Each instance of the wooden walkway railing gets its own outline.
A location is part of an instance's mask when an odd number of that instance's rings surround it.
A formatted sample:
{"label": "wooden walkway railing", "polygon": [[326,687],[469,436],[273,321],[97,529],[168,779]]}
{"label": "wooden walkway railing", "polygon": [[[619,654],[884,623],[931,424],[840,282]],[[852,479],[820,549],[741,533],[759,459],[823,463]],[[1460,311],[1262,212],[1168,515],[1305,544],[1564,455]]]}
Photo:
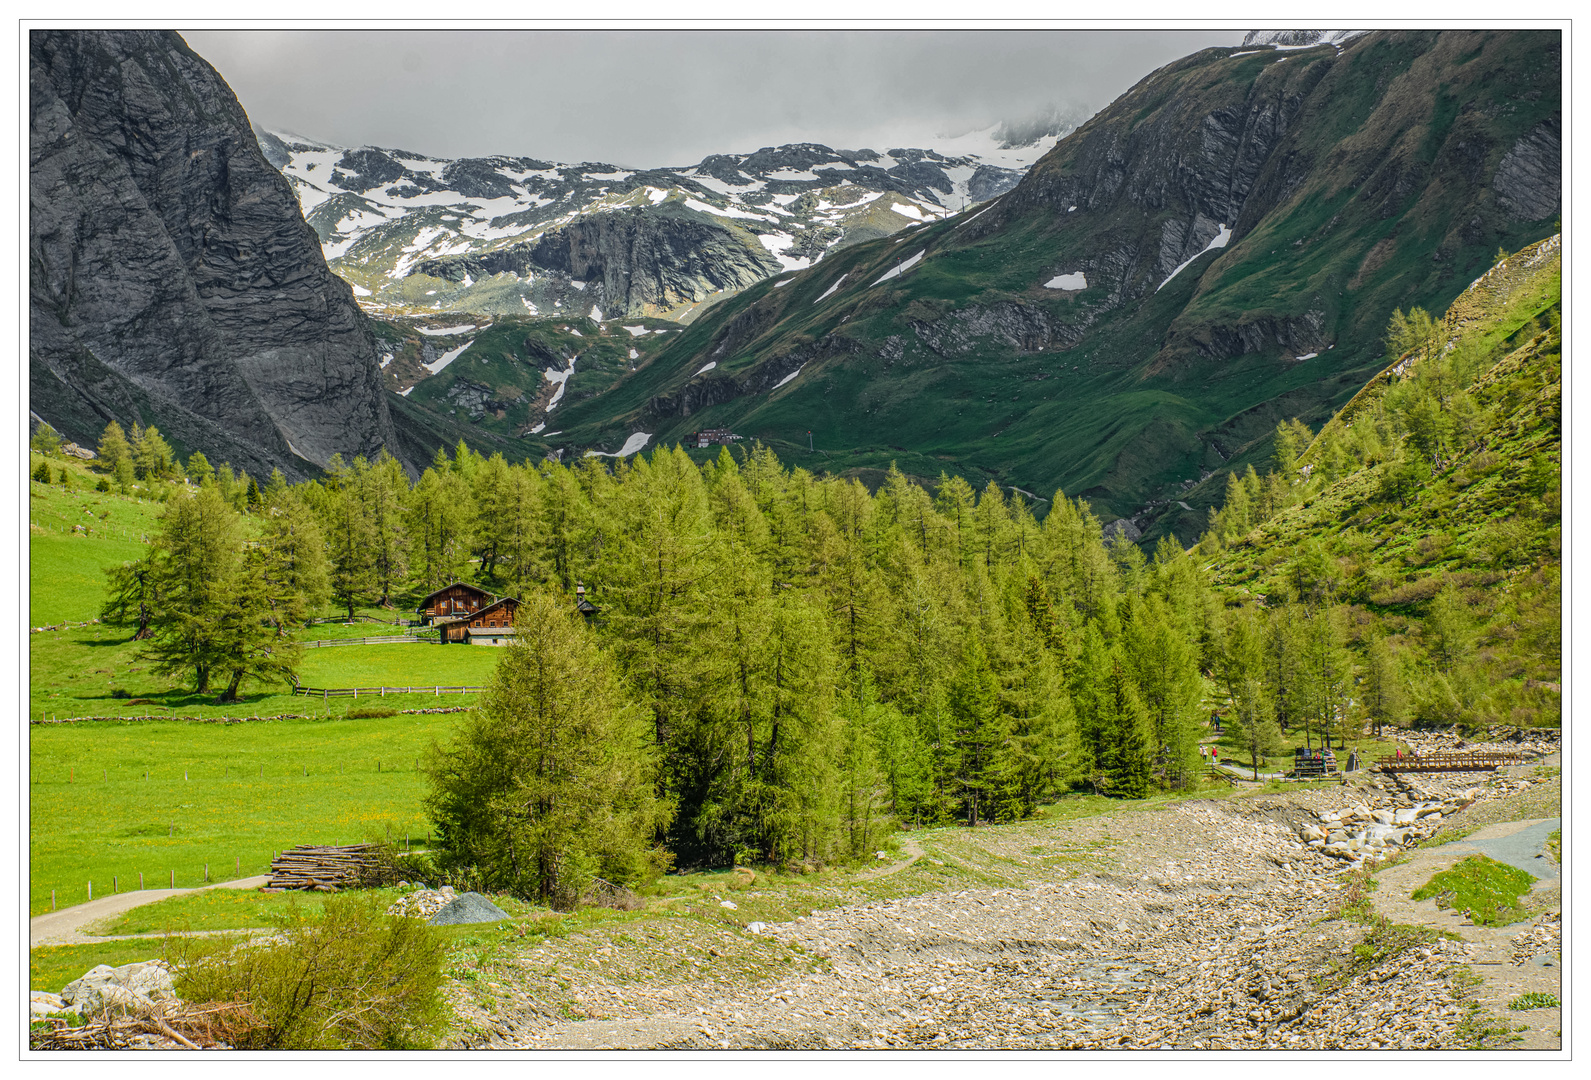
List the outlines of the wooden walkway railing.
{"label": "wooden walkway railing", "polygon": [[1477,752],[1449,752],[1420,755],[1386,756],[1379,759],[1377,765],[1383,772],[1434,772],[1493,771],[1500,767],[1523,764],[1529,760],[1525,755],[1511,752]]}

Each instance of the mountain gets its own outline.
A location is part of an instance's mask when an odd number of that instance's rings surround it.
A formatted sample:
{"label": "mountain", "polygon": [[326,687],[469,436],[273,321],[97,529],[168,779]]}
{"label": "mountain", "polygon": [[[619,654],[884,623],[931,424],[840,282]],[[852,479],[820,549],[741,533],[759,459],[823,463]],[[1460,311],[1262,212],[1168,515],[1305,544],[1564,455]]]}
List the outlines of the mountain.
{"label": "mountain", "polygon": [[524,157],[442,159],[391,148],[334,146],[285,133],[260,132],[261,145],[291,183],[334,271],[352,283],[367,310],[377,314],[586,315],[603,318],[650,316],[688,322],[709,305],[767,278],[808,267],[847,246],[945,218],[952,211],[1011,190],[1026,167],[1071,126],[1070,115],[1051,110],[1034,121],[952,139],[953,153],[919,149],[837,151],[818,144],[794,144],[709,157],[692,166],[634,170],[603,163],[562,164]]}
{"label": "mountain", "polygon": [[838,249],[812,268],[753,286],[705,314],[606,392],[566,407],[557,446],[606,452],[679,440],[698,428],[730,428],[810,467],[872,476],[892,462],[929,481],[945,469],[1026,491],[1086,496],[1103,518],[1126,517],[1151,540],[1172,531],[1186,543],[1198,537],[1228,469],[1267,457],[1277,421],[1294,416],[1319,424],[1383,365],[1383,334],[1393,308],[1441,310],[1488,266],[1499,246],[1512,250],[1553,233],[1560,207],[1561,41],[1558,31],[1376,31],[1294,48],[1263,45],[1205,50],[1157,70],[1061,141],[999,199],[908,233]]}
{"label": "mountain", "polygon": [[291,186],[264,157],[240,105],[219,75],[170,31],[35,30],[29,33],[29,143],[30,407],[34,413],[76,442],[92,446],[110,419],[157,426],[184,457],[196,449],[262,478],[276,465],[293,477],[312,475],[335,454],[373,454],[397,440],[379,375],[375,339],[347,284],[326,269],[316,236],[299,214]]}

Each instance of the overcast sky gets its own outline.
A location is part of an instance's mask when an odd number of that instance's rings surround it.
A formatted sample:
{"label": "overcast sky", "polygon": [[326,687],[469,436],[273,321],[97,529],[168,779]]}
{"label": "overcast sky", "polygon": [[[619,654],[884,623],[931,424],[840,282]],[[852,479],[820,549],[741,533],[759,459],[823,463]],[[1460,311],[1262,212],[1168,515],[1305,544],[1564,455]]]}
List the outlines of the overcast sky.
{"label": "overcast sky", "polygon": [[744,152],[788,142],[811,141],[848,149],[921,145],[933,135],[953,135],[1001,122],[1020,121],[1053,107],[1097,111],[1155,68],[1207,46],[1238,44],[1244,31],[729,31],[184,30],[188,43],[221,72],[256,123],[337,144],[389,146],[446,158],[498,154],[532,156],[567,162],[600,161],[631,167],[693,164],[709,153]]}

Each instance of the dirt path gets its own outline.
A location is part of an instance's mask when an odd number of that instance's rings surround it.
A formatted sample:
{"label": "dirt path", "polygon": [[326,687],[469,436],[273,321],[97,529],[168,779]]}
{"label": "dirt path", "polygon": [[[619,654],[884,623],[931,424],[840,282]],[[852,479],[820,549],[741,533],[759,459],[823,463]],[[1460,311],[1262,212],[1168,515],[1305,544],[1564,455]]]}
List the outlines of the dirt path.
{"label": "dirt path", "polygon": [[904,862],[896,863],[884,868],[864,872],[858,876],[863,880],[875,880],[892,876],[911,867],[924,857],[924,851],[914,838],[908,837],[903,838],[902,847],[908,857]]}
{"label": "dirt path", "polygon": [[[1479,944],[1441,941],[1389,951],[1366,963],[1353,950],[1368,933],[1365,925],[1333,917],[1343,865],[1300,845],[1293,825],[1312,811],[1340,807],[1348,795],[1336,789],[1188,803],[1051,824],[1027,823],[984,830],[942,830],[914,843],[913,861],[870,874],[869,882],[913,868],[913,879],[966,867],[956,886],[835,906],[771,925],[758,936],[732,924],[707,932],[664,919],[548,941],[484,975],[476,985],[500,996],[470,1017],[470,1030],[456,1045],[475,1048],[989,1048],[1426,1049],[1465,1046],[1468,1009],[1453,973]],[[1018,875],[1013,885],[979,885],[997,872]]]}
{"label": "dirt path", "polygon": [[[269,878],[266,874],[197,888],[141,890],[116,894],[35,917],[30,918],[30,948],[46,945],[89,944],[116,939],[80,933],[83,927],[134,908],[185,894],[217,888],[254,889],[264,885]],[[140,937],[149,935],[123,935],[118,937]]]}

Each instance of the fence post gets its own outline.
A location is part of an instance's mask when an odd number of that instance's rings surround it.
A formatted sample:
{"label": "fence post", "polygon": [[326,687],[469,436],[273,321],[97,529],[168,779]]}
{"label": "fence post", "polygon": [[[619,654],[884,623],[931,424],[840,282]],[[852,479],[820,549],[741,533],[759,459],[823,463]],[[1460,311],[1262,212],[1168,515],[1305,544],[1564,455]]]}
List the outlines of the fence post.
{"label": "fence post", "polygon": [[87,884],[87,888],[88,900],[92,901],[93,897],[92,888],[92,881],[90,880]]}
{"label": "fence post", "polygon": [[118,880],[117,876],[113,875],[113,894],[118,891]]}
{"label": "fence post", "polygon": [[144,882],[144,877],[143,872],[139,872],[138,876],[139,878],[139,890],[141,891],[145,889]]}
{"label": "fence post", "polygon": [[51,910],[54,911],[56,910],[56,891],[52,889],[51,895],[52,901],[51,906]]}
{"label": "fence post", "polygon": [[170,887],[174,889],[174,869],[170,871]]}

